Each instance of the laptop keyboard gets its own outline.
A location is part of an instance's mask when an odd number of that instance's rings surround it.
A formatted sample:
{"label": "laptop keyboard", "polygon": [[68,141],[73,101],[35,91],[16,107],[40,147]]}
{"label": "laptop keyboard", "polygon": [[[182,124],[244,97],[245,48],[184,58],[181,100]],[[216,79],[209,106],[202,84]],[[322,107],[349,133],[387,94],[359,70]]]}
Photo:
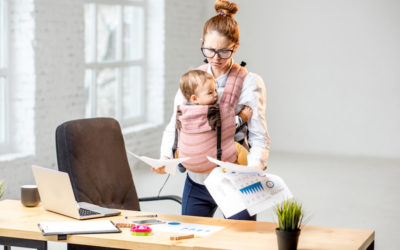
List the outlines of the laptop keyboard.
{"label": "laptop keyboard", "polygon": [[79,208],[79,212],[80,216],[86,216],[100,214],[100,213],[90,210],[82,208]]}

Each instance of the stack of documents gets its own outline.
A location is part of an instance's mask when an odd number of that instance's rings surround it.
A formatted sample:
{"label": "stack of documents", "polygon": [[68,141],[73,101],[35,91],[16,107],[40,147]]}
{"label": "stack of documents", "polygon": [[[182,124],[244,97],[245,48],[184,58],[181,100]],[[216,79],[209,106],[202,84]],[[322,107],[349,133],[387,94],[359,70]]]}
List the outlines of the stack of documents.
{"label": "stack of documents", "polygon": [[205,181],[205,185],[213,198],[221,210],[225,217],[230,217],[246,209],[251,216],[271,207],[275,204],[285,199],[294,197],[283,180],[278,176],[266,173],[257,168],[248,167],[226,162],[219,161],[213,158],[208,157],[210,161],[215,163],[221,167],[214,168]]}

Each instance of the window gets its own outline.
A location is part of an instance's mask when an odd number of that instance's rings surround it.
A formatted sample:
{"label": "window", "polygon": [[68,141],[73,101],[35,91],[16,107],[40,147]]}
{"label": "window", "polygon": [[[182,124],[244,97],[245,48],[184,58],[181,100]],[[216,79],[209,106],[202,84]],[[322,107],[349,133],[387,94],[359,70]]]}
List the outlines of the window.
{"label": "window", "polygon": [[7,51],[8,44],[7,15],[7,0],[0,0],[0,152],[4,151],[6,147],[6,144],[8,141],[7,131],[8,127],[8,117],[7,113],[8,109],[8,58]]}
{"label": "window", "polygon": [[145,117],[145,105],[146,101],[145,88],[146,77],[145,70],[146,65],[145,30],[145,11],[146,3],[142,0],[90,0],[85,6],[85,58],[86,66],[85,79],[86,101],[86,117],[110,116],[116,118],[125,127],[143,121]]}

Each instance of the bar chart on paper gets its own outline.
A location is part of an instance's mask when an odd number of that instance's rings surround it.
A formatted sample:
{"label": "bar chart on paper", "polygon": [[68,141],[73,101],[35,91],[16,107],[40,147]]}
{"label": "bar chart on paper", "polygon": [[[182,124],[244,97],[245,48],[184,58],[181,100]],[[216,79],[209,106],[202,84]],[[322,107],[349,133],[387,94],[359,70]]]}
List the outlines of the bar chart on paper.
{"label": "bar chart on paper", "polygon": [[247,186],[243,188],[240,189],[240,192],[243,194],[248,194],[257,192],[261,191],[261,193],[264,189],[260,181],[259,181],[255,183]]}
{"label": "bar chart on paper", "polygon": [[276,203],[293,196],[283,180],[279,176],[267,173],[255,167],[245,167],[235,164],[227,162],[223,162],[210,157],[207,158],[211,161],[215,163],[219,166],[212,171],[205,181],[205,185],[225,216],[229,217],[245,209],[247,209],[251,216],[271,207]]}
{"label": "bar chart on paper", "polygon": [[239,174],[235,175],[231,174],[229,178],[231,179],[233,184],[240,192],[246,205],[246,207],[254,205],[258,203],[263,200],[267,199],[271,194],[268,192],[270,188],[268,188],[266,184],[268,178],[254,175],[245,175]]}
{"label": "bar chart on paper", "polygon": [[267,207],[271,207],[277,199],[281,199],[284,197],[278,197],[280,193],[287,197],[291,197],[291,193],[288,190],[285,184],[278,176],[270,175],[270,174],[262,176],[257,175],[233,174],[229,174],[229,178],[234,187],[239,191],[241,196],[242,196],[242,200],[249,211],[250,214],[257,213],[264,209]]}

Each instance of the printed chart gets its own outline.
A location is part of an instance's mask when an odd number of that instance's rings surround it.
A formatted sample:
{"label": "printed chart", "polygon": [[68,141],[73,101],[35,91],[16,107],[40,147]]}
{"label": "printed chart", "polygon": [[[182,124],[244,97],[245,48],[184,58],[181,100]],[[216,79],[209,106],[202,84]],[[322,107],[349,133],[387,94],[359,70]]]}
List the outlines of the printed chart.
{"label": "printed chart", "polygon": [[293,196],[283,180],[278,176],[264,172],[256,168],[241,166],[236,164],[228,163],[209,158],[209,160],[219,165],[220,167],[215,168],[210,174],[205,181],[205,185],[223,213],[227,218],[237,213],[247,209],[251,216],[271,207],[276,203]]}
{"label": "printed chart", "polygon": [[215,226],[199,224],[184,223],[176,222],[168,222],[161,224],[151,225],[152,230],[154,231],[163,232],[167,232],[179,234],[193,234],[196,236],[207,236],[222,229],[224,227],[220,226]]}

